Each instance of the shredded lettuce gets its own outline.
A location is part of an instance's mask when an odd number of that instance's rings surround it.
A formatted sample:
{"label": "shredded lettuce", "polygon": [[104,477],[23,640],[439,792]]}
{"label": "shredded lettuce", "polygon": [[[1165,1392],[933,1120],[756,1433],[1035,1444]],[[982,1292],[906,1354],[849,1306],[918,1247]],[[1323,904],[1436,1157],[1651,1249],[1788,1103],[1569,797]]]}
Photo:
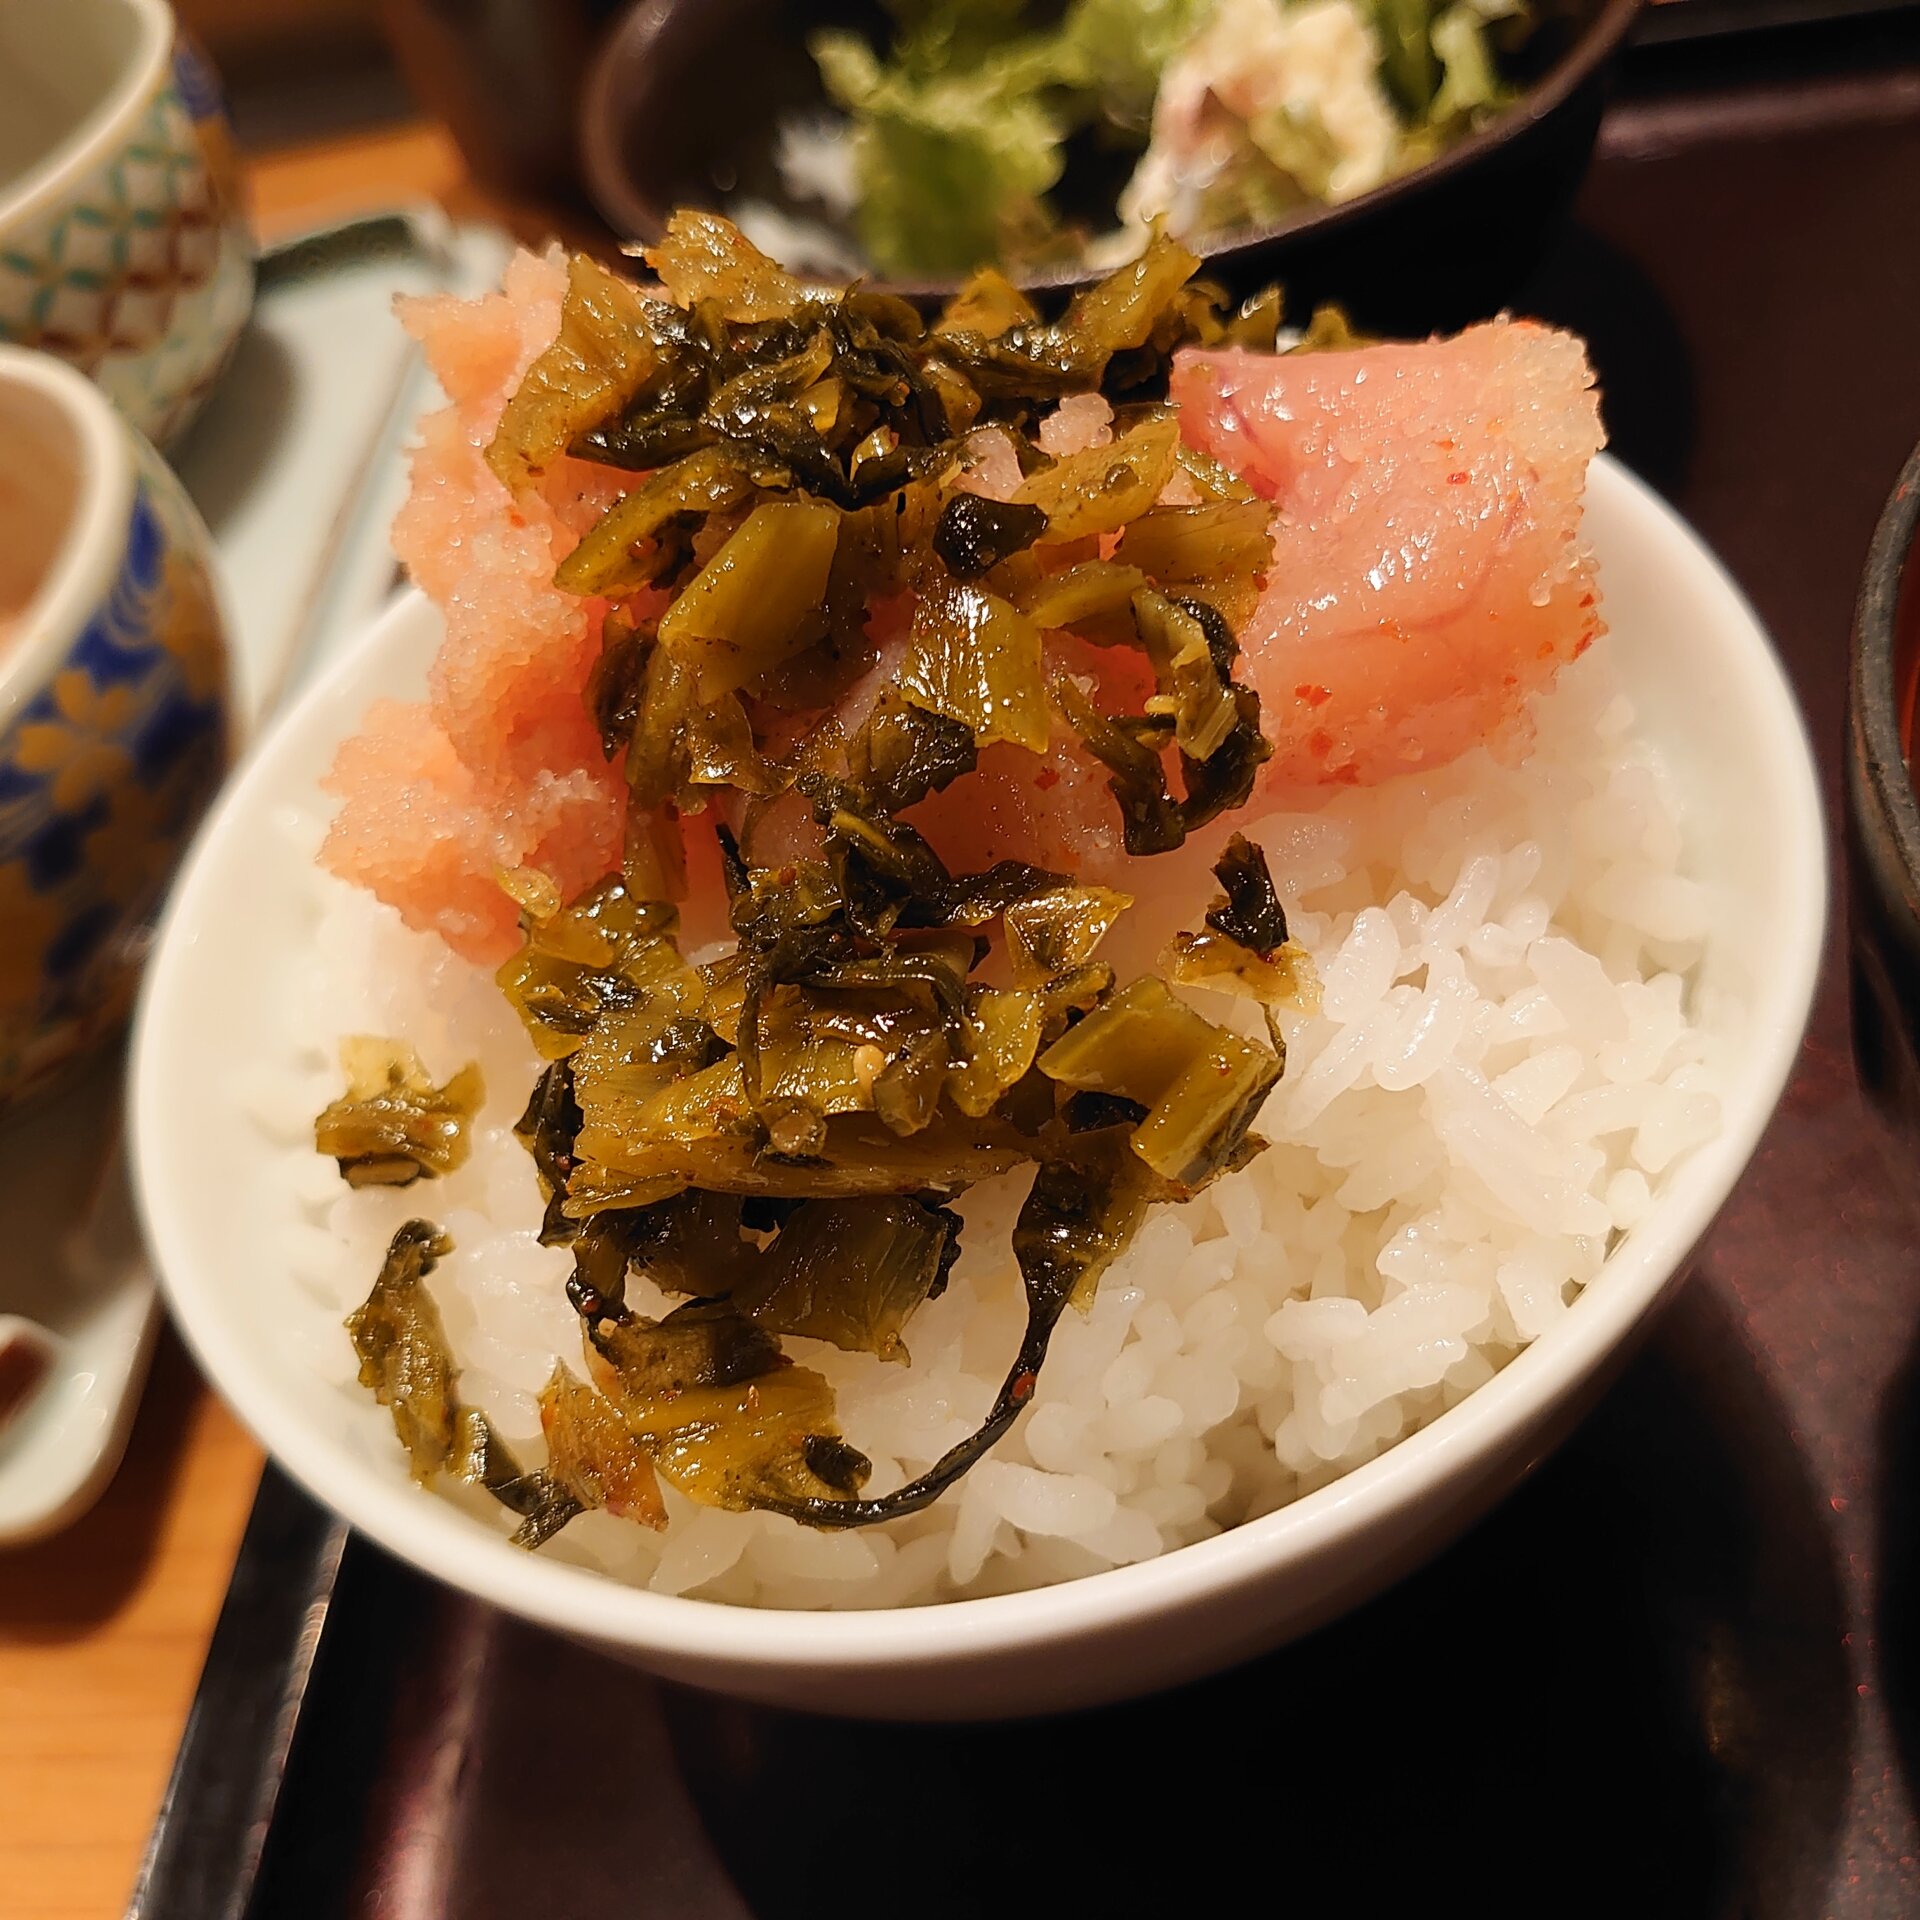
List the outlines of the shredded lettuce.
{"label": "shredded lettuce", "polygon": [[1102,113],[1117,126],[1147,130],[1162,69],[1203,24],[1215,0],[1074,0],[1063,22],[1059,41],[1063,78],[1095,95]]}
{"label": "shredded lettuce", "polygon": [[1407,121],[1417,123],[1425,117],[1439,83],[1439,68],[1430,36],[1436,8],[1432,0],[1371,0],[1373,22],[1381,47],[1381,78]]}
{"label": "shredded lettuce", "polygon": [[[1294,89],[1275,104],[1225,103],[1246,85],[1251,23],[1218,0],[1070,0],[1062,11],[1031,0],[888,0],[896,31],[884,54],[850,31],[820,31],[809,41],[829,97],[849,115],[858,238],[873,266],[888,274],[957,274],[994,261],[1026,262],[1070,252],[1077,236],[1051,199],[1075,155],[1145,154],[1120,207],[1123,225],[1165,212],[1175,231],[1200,232],[1283,218],[1317,202],[1347,198],[1431,157],[1513,97],[1496,64],[1488,24],[1525,16],[1529,0],[1348,0],[1358,29],[1377,47],[1377,66],[1363,84],[1374,93],[1376,127],[1364,135]],[[1169,68],[1184,57],[1202,91],[1220,63],[1203,153],[1184,154],[1191,126],[1167,144],[1154,112]],[[1275,22],[1298,11],[1297,0],[1269,0]],[[1232,134],[1223,159],[1219,130]]]}
{"label": "shredded lettuce", "polygon": [[1143,140],[1160,70],[1205,17],[1215,0],[1076,0],[1053,30],[1027,30],[1025,0],[894,0],[899,29],[884,63],[860,35],[823,30],[808,42],[829,94],[853,119],[859,238],[872,261],[884,271],[957,273],[1041,247],[1056,223],[1043,198],[1062,176],[1067,138],[1076,128],[1101,115]]}
{"label": "shredded lettuce", "polygon": [[1037,37],[1010,39],[965,59],[985,14],[1012,22],[1020,8],[982,0],[944,0],[899,39],[887,66],[857,34],[822,31],[809,42],[829,95],[853,117],[855,171],[862,191],[856,220],[862,245],[875,264],[888,272],[964,273],[1048,224],[1040,198],[1061,176],[1067,123],[1046,99],[1056,71],[1049,45]]}
{"label": "shredded lettuce", "polygon": [[1435,18],[1430,29],[1431,44],[1443,75],[1428,112],[1431,123],[1447,123],[1503,103],[1511,92],[1498,77],[1485,29],[1490,20],[1510,16],[1518,11],[1517,1],[1460,0]]}

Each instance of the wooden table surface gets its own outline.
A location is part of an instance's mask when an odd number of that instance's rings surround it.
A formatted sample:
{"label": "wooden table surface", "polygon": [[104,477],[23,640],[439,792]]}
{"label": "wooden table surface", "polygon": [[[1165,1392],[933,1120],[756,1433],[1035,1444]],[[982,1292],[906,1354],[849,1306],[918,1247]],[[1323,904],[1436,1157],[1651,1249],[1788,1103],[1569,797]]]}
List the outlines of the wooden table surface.
{"label": "wooden table surface", "polygon": [[[95,1510],[63,1534],[29,1549],[0,1554],[0,1920],[109,1920],[123,1911],[186,1714],[260,1470],[260,1451],[203,1386],[176,1338],[164,1333],[124,1467]],[[477,195],[442,132],[415,125],[260,157],[251,169],[257,225],[267,241],[307,225],[415,197],[438,199],[457,215],[502,214],[523,231],[531,224]],[[1712,497],[1712,467],[1705,497],[1685,502],[1751,585],[1763,570],[1741,513]],[[1844,631],[1844,581],[1831,626],[1789,599],[1761,605],[1779,631]],[[1706,311],[1707,337],[1735,339],[1742,287],[1729,280],[1722,305]],[[1701,403],[1723,422],[1739,384],[1729,376]],[[1781,201],[1794,191],[1789,150],[1768,189]],[[1694,243],[1683,218],[1668,251],[1680,259]],[[1845,284],[1830,260],[1812,284]],[[1891,450],[1865,467],[1890,473],[1898,462]],[[1805,324],[1815,338],[1823,331],[1817,310]],[[1857,1559],[1849,1533],[1846,1562]]]}
{"label": "wooden table surface", "polygon": [[[67,1531],[32,1547],[0,1554],[0,1920],[109,1920],[124,1909],[190,1702],[261,1468],[259,1448],[201,1382],[176,1336],[163,1333],[125,1464],[95,1509]],[[458,214],[479,209],[454,151],[440,130],[421,124],[261,157],[251,164],[256,225],[267,242],[307,225],[412,198],[437,198]]]}

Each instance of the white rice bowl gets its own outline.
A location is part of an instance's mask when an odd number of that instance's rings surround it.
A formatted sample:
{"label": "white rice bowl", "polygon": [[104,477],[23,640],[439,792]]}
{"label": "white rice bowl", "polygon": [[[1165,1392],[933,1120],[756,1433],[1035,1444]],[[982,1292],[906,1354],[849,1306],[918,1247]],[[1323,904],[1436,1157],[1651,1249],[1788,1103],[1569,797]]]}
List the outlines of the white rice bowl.
{"label": "white rice bowl", "polygon": [[[1249,820],[1323,986],[1318,1011],[1287,1016],[1288,1070],[1258,1123],[1270,1150],[1187,1206],[1156,1208],[1085,1314],[1061,1323],[1032,1408],[980,1466],[928,1510],[881,1527],[836,1533],[695,1506],[668,1488],[665,1532],[590,1513],[541,1551],[662,1593],[800,1609],[888,1607],[1029,1588],[1156,1556],[1282,1506],[1369,1460],[1456,1403],[1562,1318],[1687,1154],[1719,1130],[1721,1078],[1694,976],[1710,920],[1673,781],[1618,690],[1604,642],[1537,704],[1537,744],[1521,766],[1477,752],[1436,773],[1342,793],[1322,811]],[[397,1450],[389,1417],[359,1385],[342,1318],[365,1297],[394,1227],[418,1213],[445,1226],[456,1247],[428,1281],[462,1370],[460,1390],[527,1459],[540,1457],[535,1397],[559,1354],[579,1368],[579,1324],[564,1295],[572,1257],[535,1241],[542,1203],[529,1157],[511,1132],[540,1064],[491,977],[312,864],[325,816],[317,799],[277,821],[305,878],[298,961],[276,982],[276,1044],[241,1071],[233,1095],[279,1154],[267,1255],[319,1310],[300,1332],[303,1359],[337,1387],[343,1427],[368,1455]],[[964,1252],[946,1294],[914,1316],[906,1366],[794,1340],[789,1350],[833,1380],[846,1436],[874,1459],[874,1493],[919,1473],[983,1419],[1018,1343],[1025,1308],[1007,1237],[1029,1173],[966,1195]],[[436,1184],[352,1191],[311,1147],[313,1115],[340,1089],[337,1040],[350,1032],[407,1038],[439,1079],[477,1057],[489,1089],[468,1164]],[[453,1495],[501,1534],[514,1522],[484,1494]],[[672,1304],[641,1283],[629,1297],[644,1312]]]}
{"label": "white rice bowl", "polygon": [[[538,1554],[511,1547],[495,1514],[415,1486],[384,1411],[352,1386],[341,1315],[369,1286],[386,1222],[354,1211],[309,1144],[311,1115],[338,1088],[337,1036],[389,1020],[371,942],[403,964],[422,951],[377,910],[319,879],[308,856],[324,810],[316,782],[373,698],[417,696],[439,625],[419,596],[404,598],[299,699],[229,786],[176,885],[146,975],[134,1043],[129,1132],[136,1195],[170,1307],[208,1376],[289,1473],[381,1546],[471,1595],[676,1679],[782,1705],[901,1718],[1020,1714],[1119,1699],[1242,1660],[1333,1617],[1435,1552],[1546,1454],[1632,1349],[1753,1154],[1797,1056],[1818,975],[1826,913],[1825,830],[1805,727],[1766,635],[1710,553],[1651,492],[1603,455],[1592,467],[1585,518],[1613,631],[1544,707],[1539,754],[1518,772],[1468,764],[1398,793],[1343,796],[1292,837],[1267,831],[1333,994],[1315,1033],[1302,1032],[1267,1130],[1294,1136],[1203,1206],[1154,1226],[1084,1324],[1068,1319],[1038,1405],[950,1505],[860,1547],[755,1520],[715,1541],[721,1517],[685,1513],[663,1540],[591,1514]],[[551,1296],[513,1301],[486,1348],[471,1341],[481,1240],[529,1233],[534,1195],[519,1149],[493,1138],[457,1186],[415,1191],[466,1243],[433,1280],[479,1393],[524,1394],[559,1339]],[[414,1038],[441,1072],[478,1052],[491,1078],[490,1129],[510,1121],[531,1070],[490,987],[429,948],[437,976],[408,976]],[[957,1356],[938,1338],[958,1296],[909,1328],[916,1369],[866,1370],[891,1403],[846,1393],[848,1425],[879,1453],[881,1424],[967,1417],[937,1403],[943,1367],[997,1379],[1015,1340],[1005,1299]],[[1449,899],[1477,850],[1498,856],[1478,942],[1449,921],[1435,978],[1335,962],[1370,904],[1409,946],[1413,903]],[[1378,1086],[1414,999],[1447,978],[1470,1018],[1418,1089]],[[954,1562],[977,1597],[883,1608],[887,1594],[951,1593]],[[1109,1565],[1118,1547],[1151,1557],[1016,1593],[989,1589]],[[1610,1027],[1572,1085],[1559,1046]],[[1518,913],[1526,897],[1545,903],[1568,947]],[[1685,1143],[1717,1090],[1719,1130],[1689,1150]],[[802,1605],[713,1605],[752,1588]],[[1459,1156],[1443,1201],[1416,1188]],[[1347,960],[1361,964],[1382,922],[1368,918]],[[1556,852],[1529,874],[1529,838]]]}

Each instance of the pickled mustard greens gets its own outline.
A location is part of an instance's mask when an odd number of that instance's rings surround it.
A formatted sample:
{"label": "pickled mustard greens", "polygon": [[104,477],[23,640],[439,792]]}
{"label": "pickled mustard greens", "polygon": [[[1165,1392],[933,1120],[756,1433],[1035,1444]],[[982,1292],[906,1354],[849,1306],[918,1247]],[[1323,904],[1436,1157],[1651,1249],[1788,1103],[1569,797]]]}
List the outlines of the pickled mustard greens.
{"label": "pickled mustard greens", "polygon": [[360,1362],[359,1380],[388,1408],[415,1479],[425,1484],[437,1477],[483,1489],[521,1518],[512,1539],[521,1546],[537,1547],[581,1512],[600,1507],[654,1527],[666,1524],[649,1456],[600,1400],[559,1366],[540,1398],[541,1419],[550,1452],[547,1467],[525,1472],[479,1411],[462,1405],[457,1396],[457,1376],[438,1311],[423,1282],[453,1245],[440,1228],[415,1219],[396,1231],[369,1298],[345,1323]]}
{"label": "pickled mustard greens", "polygon": [[538,1399],[543,1435],[549,1452],[544,1477],[552,1489],[553,1504],[569,1503],[575,1511],[601,1510],[657,1528],[665,1526],[665,1516],[650,1456],[606,1399],[558,1363]]}
{"label": "pickled mustard greens", "polygon": [[1205,987],[1251,998],[1261,1005],[1275,1056],[1284,1068],[1286,1047],[1278,1015],[1283,1006],[1311,1007],[1318,999],[1309,956],[1289,936],[1285,914],[1260,849],[1236,833],[1213,869],[1225,891],[1208,909],[1200,931],[1178,933],[1160,963],[1166,979],[1177,984]]}
{"label": "pickled mustard greens", "polygon": [[[1100,948],[1131,898],[1018,860],[955,871],[908,817],[919,803],[973,774],[983,748],[1045,754],[1071,730],[1106,768],[1128,853],[1154,855],[1247,801],[1268,746],[1235,639],[1268,558],[1265,503],[1181,444],[1175,417],[1155,396],[1181,343],[1231,339],[1241,323],[1191,279],[1196,260],[1165,238],[1050,322],[996,275],[981,275],[930,325],[898,300],[802,285],[711,216],[679,215],[651,260],[670,298],[576,270],[557,337],[506,409],[488,459],[511,487],[535,487],[560,455],[633,478],[558,568],[557,583],[607,606],[586,705],[631,794],[623,865],[570,901],[537,869],[503,873],[524,937],[496,977],[545,1066],[517,1126],[547,1198],[540,1239],[571,1250],[584,1380],[559,1367],[540,1401],[549,1463],[524,1474],[459,1399],[425,1278],[446,1245],[420,1222],[402,1230],[352,1330],[366,1382],[390,1408],[416,1473],[483,1484],[518,1512],[529,1544],[591,1507],[661,1525],[655,1474],[700,1504],[778,1512],[820,1527],[866,1526],[926,1506],[969,1469],[1029,1405],[1060,1314],[1085,1304],[1151,1203],[1182,1201],[1261,1150],[1251,1124],[1283,1067],[1275,1009],[1309,984],[1260,852],[1237,836],[1216,869],[1225,897],[1168,961],[1168,975],[1255,996],[1268,1011],[1271,1044],[1230,1032],[1151,974],[1121,983]],[[982,1425],[906,1486],[869,1494],[870,1463],[839,1433],[830,1383],[784,1351],[797,1338],[905,1365],[914,1313],[944,1289],[961,1244],[954,1198],[984,1179],[1024,1168],[1032,1178],[1011,1242],[1026,1295],[1027,1329]],[[696,959],[680,941],[685,821],[711,810],[733,943]],[[397,1158],[452,1099],[399,1054],[347,1109],[401,1113],[351,1164]],[[1110,712],[1068,667],[1061,634],[1141,660],[1141,710]],[[1098,393],[1117,408],[1111,443],[1052,457],[1037,430],[1063,396]],[[969,490],[986,431],[1017,464],[1010,500]],[[841,698],[883,658],[872,626],[892,635],[884,691],[847,723]],[[654,1319],[628,1301],[636,1276],[683,1303]],[[758,857],[758,828],[780,808],[779,856]]]}
{"label": "pickled mustard greens", "polygon": [[456,1453],[460,1409],[454,1397],[455,1372],[438,1313],[421,1281],[452,1248],[450,1239],[430,1224],[416,1219],[397,1231],[368,1300],[351,1315],[346,1325],[360,1362],[359,1379],[390,1412],[416,1478],[424,1480],[443,1468]]}
{"label": "pickled mustard greens", "polygon": [[773,1337],[723,1302],[692,1303],[655,1322],[611,1308],[585,1321],[597,1381],[629,1432],[647,1448],[661,1472],[683,1492],[704,1504],[739,1510],[817,1499],[840,1500],[856,1495],[871,1470],[867,1459],[843,1441],[833,1423],[833,1394],[822,1376],[787,1360]]}
{"label": "pickled mustard greens", "polygon": [[464,1163],[469,1149],[468,1126],[485,1097],[478,1065],[467,1064],[444,1087],[436,1088],[414,1050],[402,1042],[357,1035],[341,1042],[341,1060],[348,1084],[346,1092],[316,1118],[316,1149],[335,1160],[349,1185],[408,1185],[420,1178],[446,1174]]}

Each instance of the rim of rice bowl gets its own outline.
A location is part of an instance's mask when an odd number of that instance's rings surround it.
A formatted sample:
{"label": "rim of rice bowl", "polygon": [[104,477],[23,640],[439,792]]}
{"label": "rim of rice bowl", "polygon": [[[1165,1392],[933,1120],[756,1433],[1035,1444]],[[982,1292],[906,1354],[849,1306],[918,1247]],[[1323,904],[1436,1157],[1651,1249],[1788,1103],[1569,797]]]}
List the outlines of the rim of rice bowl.
{"label": "rim of rice bowl", "polygon": [[315,1496],[402,1560],[500,1606],[569,1634],[741,1672],[778,1663],[844,1673],[906,1662],[949,1665],[1060,1640],[1080,1628],[1142,1622],[1175,1606],[1255,1586],[1368,1533],[1417,1530],[1425,1501],[1472,1482],[1472,1469],[1527,1444],[1515,1476],[1547,1451],[1535,1438],[1549,1412],[1595,1372],[1660,1298],[1745,1167],[1785,1085],[1811,1005],[1826,923],[1827,857],[1820,801],[1803,720],[1771,645],[1739,589],[1673,510],[1605,455],[1593,467],[1588,497],[1631,525],[1632,539],[1602,549],[1603,569],[1648,567],[1667,596],[1687,599],[1706,654],[1717,663],[1739,755],[1764,768],[1775,806],[1770,864],[1807,913],[1774,928],[1770,966],[1755,981],[1744,1044],[1726,1074],[1721,1128],[1666,1175],[1647,1214],[1606,1257],[1603,1282],[1583,1287],[1562,1318],[1449,1409],[1373,1458],[1276,1510],[1145,1560],[1013,1593],[834,1611],[732,1604],[653,1591],[519,1549],[434,1493],[383,1478],[334,1431],[276,1393],[213,1274],[222,1237],[197,1197],[192,1101],[213,1098],[212,1073],[193,1074],[183,1102],[181,1072],[196,1056],[196,1037],[171,1018],[185,978],[206,960],[200,920],[242,878],[223,856],[239,822],[275,800],[276,761],[292,736],[310,736],[350,695],[397,622],[419,608],[411,597],[371,626],[254,749],[200,839],[173,896],[140,1002],[132,1066],[132,1142],[139,1204],[174,1317],[211,1380],[278,1461]]}

